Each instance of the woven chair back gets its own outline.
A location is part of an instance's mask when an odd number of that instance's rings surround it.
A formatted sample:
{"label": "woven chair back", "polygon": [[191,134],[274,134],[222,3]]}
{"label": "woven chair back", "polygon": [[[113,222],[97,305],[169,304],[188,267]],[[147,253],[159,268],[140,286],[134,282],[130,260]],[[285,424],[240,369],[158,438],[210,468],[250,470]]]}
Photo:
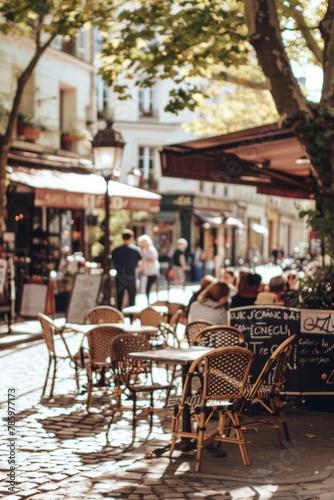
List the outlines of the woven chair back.
{"label": "woven chair back", "polygon": [[115,308],[111,306],[96,306],[87,312],[84,318],[84,324],[93,324],[116,323],[124,323],[124,315],[120,311]]}
{"label": "woven chair back", "polygon": [[37,316],[41,324],[42,330],[42,335],[46,345],[50,353],[55,354],[55,350],[54,335],[58,330],[55,324],[52,319],[45,315],[39,312]]}
{"label": "woven chair back", "polygon": [[123,333],[114,338],[112,344],[112,360],[117,363],[118,369],[125,373],[137,374],[150,372],[151,368],[150,363],[128,357],[129,352],[139,352],[153,349],[150,342],[143,336],[136,334],[125,334]]}
{"label": "woven chair back", "polygon": [[[204,401],[208,400],[219,401],[234,400],[239,399],[243,396],[254,354],[249,350],[245,348],[237,346],[225,347],[214,349],[208,353],[192,363],[188,374],[187,381],[192,379],[194,374],[198,373],[202,375],[202,397]],[[188,393],[189,386],[185,385],[182,398],[186,398]]]}
{"label": "woven chair back", "polygon": [[164,315],[150,307],[149,307],[142,310],[138,317],[142,325],[157,327],[159,327],[160,323],[164,320]]}
{"label": "woven chair back", "polygon": [[111,360],[112,342],[113,339],[122,332],[115,327],[113,327],[106,325],[102,325],[94,328],[87,333],[86,336],[88,343],[89,351],[90,355],[90,359],[92,363],[103,363],[107,362]]}
{"label": "woven chair back", "polygon": [[190,322],[186,325],[185,332],[189,345],[194,345],[194,340],[196,336],[200,331],[209,326],[213,326],[214,324],[213,322],[205,320],[195,320]]}
{"label": "woven chair back", "polygon": [[236,346],[242,344],[244,341],[244,337],[241,331],[234,327],[227,325],[213,325],[205,328],[195,335],[194,344],[207,347],[211,347],[215,348],[220,347]]}
{"label": "woven chair back", "polygon": [[296,334],[293,334],[280,344],[271,355],[265,364],[253,385],[250,395],[250,399],[256,396],[262,385],[270,383],[271,388],[271,392],[278,392],[285,379],[285,373],[294,345]]}

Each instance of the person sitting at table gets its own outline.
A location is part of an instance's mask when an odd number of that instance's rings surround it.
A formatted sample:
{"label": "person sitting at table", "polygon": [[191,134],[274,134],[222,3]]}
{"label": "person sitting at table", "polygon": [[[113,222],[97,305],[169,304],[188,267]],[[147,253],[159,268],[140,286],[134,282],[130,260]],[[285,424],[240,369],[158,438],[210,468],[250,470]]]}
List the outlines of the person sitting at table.
{"label": "person sitting at table", "polygon": [[229,288],[226,283],[216,282],[209,286],[200,293],[196,301],[191,304],[189,309],[188,322],[201,319],[211,321],[216,324],[224,325],[228,324],[229,294]]}
{"label": "person sitting at table", "polygon": [[221,275],[222,275],[221,281],[225,283],[229,286],[230,291],[229,296],[232,297],[237,294],[238,289],[236,285],[237,279],[234,271],[233,268],[228,268],[226,269],[221,271]]}
{"label": "person sitting at table", "polygon": [[154,247],[153,242],[150,236],[143,234],[137,238],[137,242],[141,248],[143,256],[141,266],[139,269],[147,279],[146,284],[146,293],[148,304],[149,302],[149,296],[152,285],[158,280],[160,269],[160,264],[158,258],[158,250]]}
{"label": "person sitting at table", "polygon": [[209,286],[217,282],[217,280],[214,276],[210,275],[207,275],[203,276],[199,283],[200,285],[199,289],[193,293],[192,297],[190,299],[186,309],[186,317],[188,318],[190,307],[192,303],[198,300],[198,296]]}
{"label": "person sitting at table", "polygon": [[241,307],[250,305],[254,305],[256,299],[259,292],[262,291],[261,286],[262,277],[258,274],[251,271],[244,274],[240,274],[238,285],[238,292],[232,297],[231,304],[231,308]]}

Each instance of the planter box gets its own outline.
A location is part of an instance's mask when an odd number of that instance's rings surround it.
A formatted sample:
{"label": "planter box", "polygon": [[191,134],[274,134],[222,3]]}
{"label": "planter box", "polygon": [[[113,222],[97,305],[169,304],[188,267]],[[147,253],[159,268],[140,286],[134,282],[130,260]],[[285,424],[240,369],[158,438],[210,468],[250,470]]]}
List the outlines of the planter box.
{"label": "planter box", "polygon": [[23,122],[18,122],[17,125],[17,133],[18,137],[22,138],[27,141],[32,142],[39,139],[42,130],[40,128],[36,128]]}

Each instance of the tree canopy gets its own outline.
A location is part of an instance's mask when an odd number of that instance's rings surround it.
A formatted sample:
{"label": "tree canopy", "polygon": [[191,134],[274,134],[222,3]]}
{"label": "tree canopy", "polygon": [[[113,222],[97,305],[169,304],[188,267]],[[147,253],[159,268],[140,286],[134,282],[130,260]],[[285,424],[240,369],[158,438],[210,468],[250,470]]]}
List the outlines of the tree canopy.
{"label": "tree canopy", "polygon": [[43,55],[57,35],[70,38],[76,36],[81,29],[96,26],[103,30],[107,29],[114,14],[115,0],[14,0],[0,0],[0,32],[6,35],[15,35],[28,38],[34,42],[34,46],[32,56],[17,78],[17,85],[14,91],[14,97],[10,105],[8,124],[0,137],[0,237],[3,233],[6,214],[6,171],[8,155],[14,132],[24,89],[29,79]]}
{"label": "tree canopy", "polygon": [[[325,241],[329,252],[333,252],[334,242],[334,64],[334,0],[322,1],[316,0],[147,0],[140,2],[128,2],[122,5],[112,31],[106,32],[101,72],[106,80],[123,99],[127,98],[127,80],[138,86],[153,86],[157,80],[169,78],[174,82],[167,109],[175,113],[186,107],[194,110],[203,94],[203,78],[206,82],[221,80],[259,90],[269,89],[275,105],[281,126],[291,126],[309,156],[314,186],[315,210],[301,213]],[[311,102],[299,77],[303,75],[304,69],[311,64],[321,67],[323,76],[321,93],[317,102]],[[253,67],[256,59],[260,71],[250,71],[249,66]],[[205,90],[209,96],[209,86]]]}

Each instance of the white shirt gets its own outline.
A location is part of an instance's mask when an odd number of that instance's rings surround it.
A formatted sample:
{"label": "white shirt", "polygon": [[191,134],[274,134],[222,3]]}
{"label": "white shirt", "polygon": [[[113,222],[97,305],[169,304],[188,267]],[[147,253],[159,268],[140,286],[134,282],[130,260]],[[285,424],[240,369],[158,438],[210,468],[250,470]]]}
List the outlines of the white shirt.
{"label": "white shirt", "polygon": [[[143,274],[146,276],[154,276],[158,274],[159,274],[160,268],[160,264],[158,260],[158,253],[155,247],[152,245],[147,249],[143,249],[142,251],[144,263]],[[148,260],[152,260],[150,259],[154,259],[154,262],[148,262]]]}
{"label": "white shirt", "polygon": [[209,299],[202,302],[196,301],[191,304],[189,309],[188,322],[201,319],[212,321],[214,324],[221,325],[226,325],[228,321],[228,312],[224,304],[219,303]]}

